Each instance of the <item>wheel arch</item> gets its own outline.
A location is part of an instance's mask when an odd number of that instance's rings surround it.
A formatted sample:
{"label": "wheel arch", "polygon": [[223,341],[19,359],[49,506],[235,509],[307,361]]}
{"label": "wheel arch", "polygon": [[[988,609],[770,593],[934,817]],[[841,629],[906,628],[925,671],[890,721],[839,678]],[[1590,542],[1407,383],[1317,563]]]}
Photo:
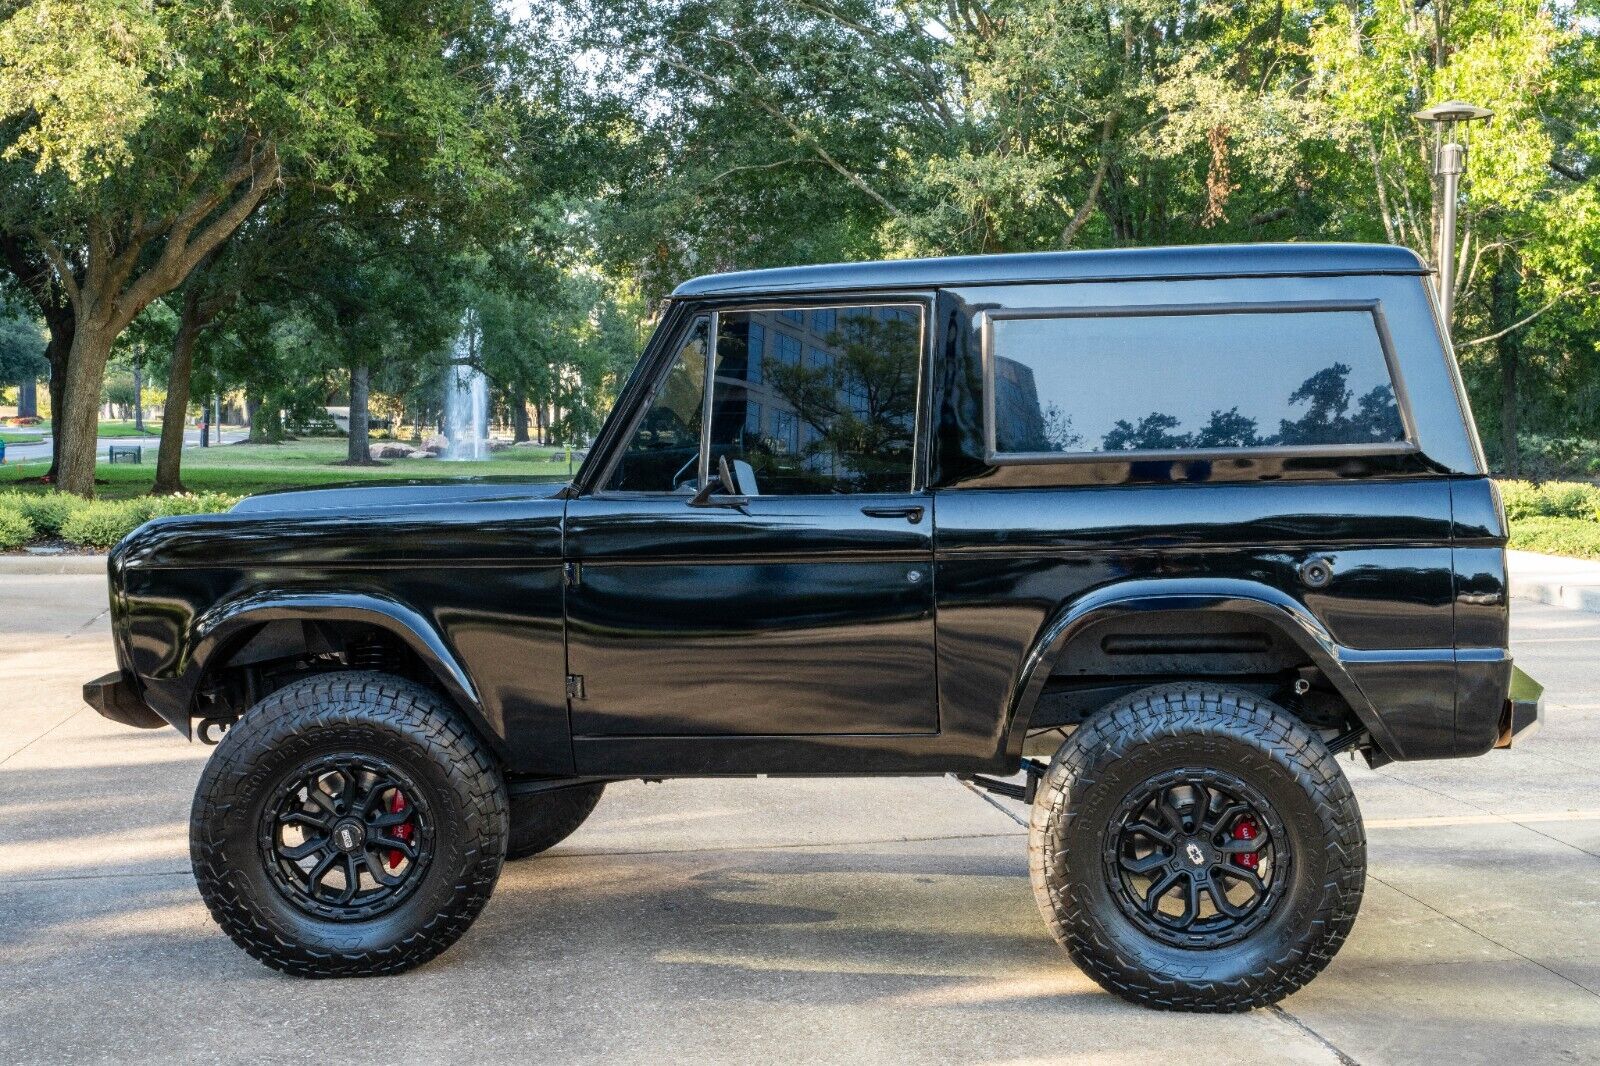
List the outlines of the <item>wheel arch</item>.
{"label": "wheel arch", "polygon": [[198,617],[190,628],[187,653],[178,672],[168,680],[148,683],[147,697],[153,708],[187,736],[203,684],[218,671],[230,665],[261,631],[274,622],[357,624],[387,633],[406,649],[492,748],[502,748],[503,732],[493,728],[475,684],[432,621],[414,607],[391,597],[365,592],[258,590],[248,595],[219,603]]}
{"label": "wheel arch", "polygon": [[1133,580],[1105,586],[1059,606],[1047,619],[1022,663],[1012,687],[1007,709],[1006,759],[1020,758],[1029,727],[1048,681],[1068,657],[1075,640],[1100,623],[1119,618],[1148,615],[1153,612],[1200,612],[1244,616],[1271,627],[1305,655],[1306,659],[1322,673],[1381,748],[1394,751],[1394,741],[1365,693],[1341,661],[1341,647],[1321,622],[1301,603],[1272,586],[1241,579],[1160,578]]}

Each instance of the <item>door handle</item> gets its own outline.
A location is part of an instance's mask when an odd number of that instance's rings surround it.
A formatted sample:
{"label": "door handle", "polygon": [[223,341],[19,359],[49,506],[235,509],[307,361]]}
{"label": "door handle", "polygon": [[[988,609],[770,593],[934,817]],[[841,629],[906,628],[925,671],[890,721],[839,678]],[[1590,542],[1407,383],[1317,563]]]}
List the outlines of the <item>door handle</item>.
{"label": "door handle", "polygon": [[925,509],[919,505],[908,506],[867,506],[860,509],[865,516],[876,518],[906,518],[912,525],[921,522]]}

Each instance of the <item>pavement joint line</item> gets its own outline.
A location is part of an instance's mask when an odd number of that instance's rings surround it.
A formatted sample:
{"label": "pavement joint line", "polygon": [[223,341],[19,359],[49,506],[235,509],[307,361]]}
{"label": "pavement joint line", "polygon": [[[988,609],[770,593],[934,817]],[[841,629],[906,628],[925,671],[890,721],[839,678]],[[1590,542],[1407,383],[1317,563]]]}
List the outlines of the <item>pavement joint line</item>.
{"label": "pavement joint line", "polygon": [[1412,818],[1388,818],[1364,819],[1364,825],[1369,829],[1442,828],[1507,823],[1526,827],[1525,822],[1563,822],[1600,820],[1600,810],[1575,809],[1561,812],[1533,812],[1525,814],[1505,815],[1491,812],[1469,815],[1452,815],[1420,816]]}
{"label": "pavement joint line", "polygon": [[1342,1066],[1360,1066],[1359,1062],[1331,1041],[1291,1012],[1278,1004],[1271,1004],[1266,1008],[1267,1012],[1276,1016],[1297,1028],[1330,1051]]}
{"label": "pavement joint line", "polygon": [[1553,836],[1510,816],[1502,815],[1463,798],[1446,793],[1396,775],[1391,771],[1386,769],[1383,774],[1390,779],[1465,805],[1481,812],[1485,815],[1502,820],[1507,824],[1514,825],[1541,837],[1596,859],[1600,859],[1600,855],[1577,845]]}
{"label": "pavement joint line", "polygon": [[[990,794],[967,781],[961,780],[960,784],[1023,828],[1028,828],[1028,822],[1003,805]],[[999,835],[1012,835],[1010,834],[995,834]]]}
{"label": "pavement joint line", "polygon": [[1596,999],[1600,999],[1600,994],[1574,979],[1500,941],[1420,898],[1368,872],[1369,878],[1414,902],[1458,927],[1547,972]]}
{"label": "pavement joint line", "polygon": [[66,716],[22,746],[0,760],[0,767],[11,759],[25,751],[70,721],[86,708],[79,708],[65,714]]}
{"label": "pavement joint line", "polygon": [[81,634],[109,613],[110,607],[108,606],[97,613],[91,618],[70,633],[64,635],[64,639],[70,639],[75,636]]}
{"label": "pavement joint line", "polygon": [[17,878],[0,878],[0,890],[11,885],[23,885],[39,883],[84,880],[131,879],[150,877],[170,877],[192,875],[192,869],[181,870],[107,873],[66,874]]}

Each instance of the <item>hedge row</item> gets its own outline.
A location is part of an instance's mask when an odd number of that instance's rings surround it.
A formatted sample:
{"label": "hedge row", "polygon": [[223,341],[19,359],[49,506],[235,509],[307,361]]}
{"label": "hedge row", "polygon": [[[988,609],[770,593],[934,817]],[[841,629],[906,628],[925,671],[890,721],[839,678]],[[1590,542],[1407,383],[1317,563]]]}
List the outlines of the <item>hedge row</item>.
{"label": "hedge row", "polygon": [[1513,523],[1532,518],[1558,518],[1579,519],[1594,523],[1600,520],[1600,487],[1589,483],[1552,481],[1535,485],[1529,482],[1507,480],[1499,483],[1508,519]]}
{"label": "hedge row", "polygon": [[150,496],[121,501],[89,501],[66,493],[13,493],[0,494],[0,550],[12,549],[39,538],[57,537],[82,547],[109,548],[139,525],[154,517],[222,512],[231,508],[242,497],[219,493]]}
{"label": "hedge row", "polygon": [[1559,517],[1534,517],[1512,522],[1509,547],[1516,549],[1577,558],[1600,559],[1600,523],[1590,519]]}

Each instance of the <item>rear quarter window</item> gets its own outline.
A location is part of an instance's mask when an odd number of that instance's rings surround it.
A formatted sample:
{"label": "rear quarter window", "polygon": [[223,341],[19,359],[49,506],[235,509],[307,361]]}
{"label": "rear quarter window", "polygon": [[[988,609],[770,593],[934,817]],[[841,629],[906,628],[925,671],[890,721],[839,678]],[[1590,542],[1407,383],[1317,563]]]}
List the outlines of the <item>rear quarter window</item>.
{"label": "rear quarter window", "polygon": [[991,311],[984,325],[987,447],[994,462],[1110,457],[1125,454],[1351,449],[1368,451],[1403,450],[1409,447],[1403,393],[1395,377],[1376,307],[1122,310]]}

